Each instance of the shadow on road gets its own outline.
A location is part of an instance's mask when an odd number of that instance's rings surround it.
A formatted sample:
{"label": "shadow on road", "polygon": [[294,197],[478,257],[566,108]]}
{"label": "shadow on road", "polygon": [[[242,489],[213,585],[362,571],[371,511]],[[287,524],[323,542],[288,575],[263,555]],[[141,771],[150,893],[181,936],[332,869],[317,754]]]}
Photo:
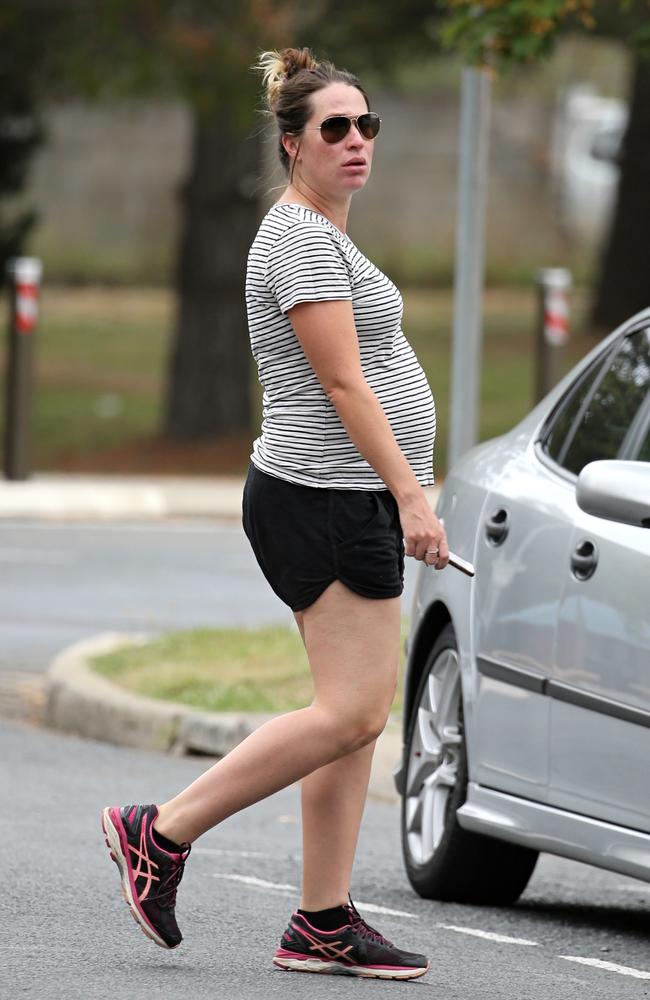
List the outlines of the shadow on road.
{"label": "shadow on road", "polygon": [[[619,935],[623,933],[636,937],[648,947],[648,929],[650,921],[650,893],[647,900],[630,898],[619,905],[609,903],[600,905],[592,903],[566,902],[521,901],[513,907],[513,912],[528,913],[537,920],[542,920],[548,924],[570,927],[572,932],[581,930],[608,931]],[[642,887],[639,892],[640,897],[645,891]],[[631,897],[634,893],[625,893]]]}

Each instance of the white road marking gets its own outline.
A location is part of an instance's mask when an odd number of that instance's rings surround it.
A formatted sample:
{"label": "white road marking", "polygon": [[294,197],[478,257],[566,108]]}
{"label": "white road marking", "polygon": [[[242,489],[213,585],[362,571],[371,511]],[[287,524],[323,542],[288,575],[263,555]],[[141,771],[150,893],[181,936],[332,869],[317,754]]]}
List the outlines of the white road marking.
{"label": "white road marking", "polygon": [[375,904],[358,901],[355,904],[358,908],[370,912],[393,916],[403,917],[409,919],[419,919],[417,915],[409,912],[394,909]]}
{"label": "white road marking", "polygon": [[615,888],[620,891],[625,891],[646,893],[650,893],[650,885],[648,884],[630,885],[632,884],[618,884]]}
{"label": "white road marking", "polygon": [[538,942],[526,939],[512,937],[496,933],[463,926],[449,925],[437,922],[436,926],[440,928],[470,935],[501,943],[507,943],[530,946],[538,946]]}
{"label": "white road marking", "polygon": [[598,968],[639,979],[650,980],[650,972],[640,970],[610,962],[596,959],[574,956],[559,955],[558,957],[566,960]]}
{"label": "white road marking", "polygon": [[[213,877],[235,881],[243,884],[273,891],[297,893],[300,891],[298,887],[293,885],[273,882],[255,877],[229,873],[213,873]],[[355,905],[360,909],[370,912],[413,919],[418,919],[416,915],[405,911],[397,910],[376,904],[357,901]]]}
{"label": "white road marking", "polygon": [[226,879],[261,888],[277,891],[295,893],[299,891],[297,886],[272,882],[252,876],[247,876],[235,874],[217,873],[213,873],[212,877]]}
{"label": "white road marking", "polygon": [[192,854],[199,853],[213,855],[233,855],[248,858],[268,858],[273,856],[267,853],[252,851],[219,848],[193,847]]}

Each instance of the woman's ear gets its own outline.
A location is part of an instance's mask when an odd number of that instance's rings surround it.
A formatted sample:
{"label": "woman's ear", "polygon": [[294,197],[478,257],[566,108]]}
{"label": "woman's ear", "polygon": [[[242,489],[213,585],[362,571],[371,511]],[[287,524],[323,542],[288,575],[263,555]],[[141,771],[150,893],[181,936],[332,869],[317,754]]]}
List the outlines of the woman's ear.
{"label": "woman's ear", "polygon": [[293,135],[283,134],[281,138],[281,142],[290,159],[294,160],[296,157],[300,147],[300,142]]}

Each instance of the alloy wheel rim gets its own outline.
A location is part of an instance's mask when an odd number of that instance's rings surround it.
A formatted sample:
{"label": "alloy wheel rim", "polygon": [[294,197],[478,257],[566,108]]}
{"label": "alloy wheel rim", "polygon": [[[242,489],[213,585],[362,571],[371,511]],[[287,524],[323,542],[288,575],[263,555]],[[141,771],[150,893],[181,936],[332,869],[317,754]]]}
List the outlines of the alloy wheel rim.
{"label": "alloy wheel rim", "polygon": [[408,761],[405,800],[405,832],[410,856],[416,865],[424,865],[431,859],[444,833],[447,824],[450,798],[456,786],[462,738],[462,727],[460,722],[461,698],[460,669],[456,650],[449,648],[442,651],[432,665],[417,708],[417,717],[408,749]]}

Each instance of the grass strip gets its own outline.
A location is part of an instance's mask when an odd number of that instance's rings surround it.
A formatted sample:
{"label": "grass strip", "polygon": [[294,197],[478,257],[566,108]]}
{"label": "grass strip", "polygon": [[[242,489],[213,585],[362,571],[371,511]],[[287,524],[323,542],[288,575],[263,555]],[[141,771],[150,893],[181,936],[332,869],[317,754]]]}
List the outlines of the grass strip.
{"label": "grass strip", "polygon": [[[128,691],[159,699],[173,701],[203,710],[281,713],[306,706],[312,701],[313,687],[306,654],[297,629],[278,626],[255,629],[209,628],[173,632],[148,642],[125,647],[91,659],[90,668]],[[402,703],[400,685],[392,710],[399,713]],[[403,636],[408,628],[404,622]]]}

